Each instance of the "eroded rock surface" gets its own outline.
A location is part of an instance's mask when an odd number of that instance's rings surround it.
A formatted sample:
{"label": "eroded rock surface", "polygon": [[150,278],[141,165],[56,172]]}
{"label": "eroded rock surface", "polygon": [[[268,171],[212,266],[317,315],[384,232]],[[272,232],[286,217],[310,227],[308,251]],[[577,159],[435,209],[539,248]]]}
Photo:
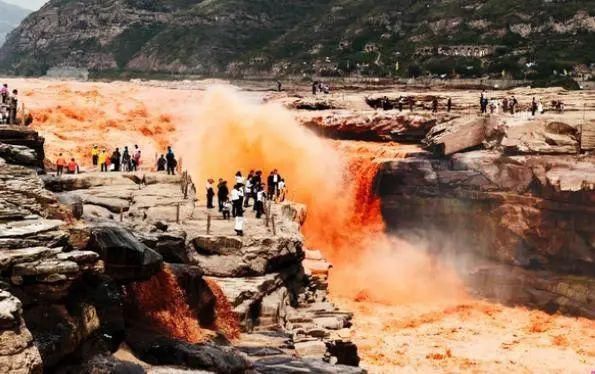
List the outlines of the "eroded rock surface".
{"label": "eroded rock surface", "polygon": [[[480,287],[487,295],[515,303],[522,303],[573,314],[592,316],[592,301],[583,295],[595,292],[592,281],[595,270],[595,229],[592,223],[595,216],[595,159],[590,155],[574,156],[535,154],[509,156],[496,149],[490,151],[486,150],[459,153],[447,158],[437,158],[427,154],[384,163],[380,170],[379,189],[384,217],[390,228],[402,237],[427,242],[434,252],[476,259],[489,259],[511,267],[508,272],[489,266],[476,271],[469,268],[471,281],[481,278]],[[508,295],[486,286],[485,279],[491,279],[505,289],[516,290]],[[507,274],[506,278],[499,278],[493,274]]]}

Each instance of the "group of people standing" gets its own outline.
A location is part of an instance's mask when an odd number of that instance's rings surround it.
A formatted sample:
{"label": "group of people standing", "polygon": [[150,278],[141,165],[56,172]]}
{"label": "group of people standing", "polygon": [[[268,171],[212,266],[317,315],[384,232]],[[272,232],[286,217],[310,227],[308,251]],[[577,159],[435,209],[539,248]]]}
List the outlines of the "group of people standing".
{"label": "group of people standing", "polygon": [[218,208],[222,214],[224,219],[235,218],[235,230],[238,236],[243,236],[244,215],[245,209],[250,207],[250,201],[253,200],[253,209],[257,219],[260,219],[265,212],[265,201],[282,201],[285,199],[286,191],[285,181],[275,168],[268,176],[266,185],[263,181],[263,173],[259,170],[257,171],[251,170],[245,178],[239,170],[234,177],[234,185],[230,191],[227,181],[220,178],[216,187],[218,191],[215,193],[214,179],[208,179],[206,186],[207,209],[214,209],[214,197],[217,196]]}
{"label": "group of people standing", "polygon": [[[491,114],[498,112],[501,106],[502,113],[509,113],[513,115],[519,111],[519,103],[516,97],[513,95],[510,97],[504,97],[501,101],[494,99],[490,100],[487,96],[485,89],[480,96],[480,110],[482,114],[488,114],[488,109]],[[544,113],[544,108],[542,103],[535,97],[533,97],[531,103],[530,109],[532,116],[534,116],[539,113]]]}
{"label": "group of people standing", "polygon": [[110,156],[106,149],[99,150],[98,146],[94,145],[91,151],[92,163],[93,167],[99,167],[101,172],[106,172],[110,171],[118,172],[120,171],[129,172],[138,170],[141,164],[141,151],[138,145],[134,145],[132,152],[126,145],[121,152],[117,146]]}
{"label": "group of people standing", "polygon": [[[379,107],[380,107],[384,110],[389,110],[398,109],[401,113],[403,110],[406,104],[409,110],[409,111],[413,112],[415,107],[415,98],[412,96],[407,97],[399,96],[396,101],[392,101],[385,95],[380,101]],[[432,113],[437,113],[439,110],[439,98],[433,95],[431,103],[431,109]],[[452,110],[453,104],[451,97],[447,97],[446,104],[446,111],[449,112]]]}
{"label": "group of people standing", "polygon": [[7,84],[3,84],[0,90],[0,124],[17,124],[18,93],[18,90],[14,89],[11,94]]}
{"label": "group of people standing", "polygon": [[158,172],[167,170],[167,175],[175,175],[175,171],[178,165],[178,162],[172,150],[171,146],[167,146],[167,151],[165,155],[163,154],[158,158],[156,167]]}

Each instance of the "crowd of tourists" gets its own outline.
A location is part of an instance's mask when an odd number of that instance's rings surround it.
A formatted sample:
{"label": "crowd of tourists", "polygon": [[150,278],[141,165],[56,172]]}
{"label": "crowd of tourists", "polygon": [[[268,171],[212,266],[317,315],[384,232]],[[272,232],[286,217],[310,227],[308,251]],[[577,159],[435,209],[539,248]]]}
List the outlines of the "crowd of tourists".
{"label": "crowd of tourists", "polygon": [[280,202],[284,201],[287,193],[287,189],[284,178],[283,179],[275,168],[266,178],[266,184],[263,178],[263,173],[259,170],[252,170],[244,177],[240,170],[235,174],[233,187],[230,187],[226,180],[219,178],[216,186],[214,179],[208,179],[206,185],[206,200],[208,209],[215,209],[215,196],[217,199],[218,211],[222,214],[224,219],[228,219],[235,218],[235,230],[238,236],[243,236],[244,214],[250,206],[259,220],[265,213],[265,205],[266,201],[275,201]]}
{"label": "crowd of tourists", "polygon": [[[481,114],[509,113],[513,115],[519,112],[519,102],[514,95],[501,99],[489,98],[485,90],[481,92],[479,100],[479,110]],[[407,97],[400,96],[395,100],[390,100],[386,95],[373,104],[376,108],[380,108],[384,110],[390,110],[397,109],[402,112],[406,106],[410,111],[414,111],[415,107],[415,98],[411,96]],[[430,109],[432,113],[436,113],[442,108],[447,112],[451,112],[453,108],[453,101],[451,97],[447,97],[441,104],[440,99],[436,96],[431,96]],[[544,106],[540,100],[533,96],[529,109],[529,112],[534,116],[545,112]],[[564,103],[560,100],[556,100],[551,102],[552,108],[559,113],[564,113]]]}
{"label": "crowd of tourists", "polygon": [[[142,155],[140,147],[136,144],[131,148],[125,146],[122,148],[117,147],[110,154],[106,148],[101,148],[97,145],[93,145],[90,152],[92,166],[96,170],[103,172],[133,172],[137,171],[141,168],[142,160]],[[156,161],[155,169],[159,172],[166,171],[168,175],[175,175],[178,164],[178,162],[172,150],[171,146],[168,146],[166,153],[161,155]],[[56,161],[56,174],[59,176],[63,174],[77,174],[81,171],[78,164],[73,157],[67,162],[62,153],[60,153]]]}
{"label": "crowd of tourists", "polygon": [[0,90],[0,124],[17,124],[18,93],[19,90],[13,89],[11,93],[7,84],[3,84]]}

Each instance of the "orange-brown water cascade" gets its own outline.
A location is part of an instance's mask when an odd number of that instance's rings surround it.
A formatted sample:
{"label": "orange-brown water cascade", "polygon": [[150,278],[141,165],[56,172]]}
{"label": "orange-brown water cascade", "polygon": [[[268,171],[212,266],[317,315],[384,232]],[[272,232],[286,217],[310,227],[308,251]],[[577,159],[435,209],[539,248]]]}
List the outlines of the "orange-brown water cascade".
{"label": "orange-brown water cascade", "polygon": [[206,282],[215,297],[215,308],[216,314],[214,324],[211,328],[216,331],[221,332],[226,338],[231,339],[239,338],[241,330],[240,329],[240,325],[237,317],[233,311],[233,308],[221,289],[213,279],[206,279]]}
{"label": "orange-brown water cascade", "polygon": [[230,181],[237,170],[262,169],[265,173],[276,168],[287,181],[291,200],[306,204],[309,213],[303,231],[307,247],[321,250],[335,266],[330,286],[335,295],[354,297],[364,292],[372,299],[388,303],[407,301],[407,296],[418,300],[430,297],[444,299],[459,295],[462,288],[454,274],[446,269],[420,280],[415,274],[431,274],[432,262],[423,252],[385,236],[380,207],[380,202],[373,194],[372,185],[377,171],[376,150],[352,153],[352,149],[342,151],[340,144],[321,139],[298,124],[290,112],[277,105],[251,102],[229,88],[219,87],[208,90],[200,104],[196,122],[181,129],[182,142],[176,145],[183,153],[195,182],[222,177]]}
{"label": "orange-brown water cascade", "polygon": [[197,317],[185,301],[185,295],[172,271],[165,264],[161,271],[146,281],[133,283],[127,287],[128,296],[133,300],[135,311],[139,313],[141,318],[149,322],[150,326],[169,336],[193,343],[197,343],[203,340],[207,336],[200,326]]}

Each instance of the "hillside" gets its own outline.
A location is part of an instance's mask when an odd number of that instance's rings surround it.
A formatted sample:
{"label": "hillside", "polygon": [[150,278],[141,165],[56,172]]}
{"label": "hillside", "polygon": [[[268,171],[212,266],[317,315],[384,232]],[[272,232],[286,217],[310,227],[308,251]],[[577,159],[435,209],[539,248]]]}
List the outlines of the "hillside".
{"label": "hillside", "polygon": [[0,51],[0,68],[9,73],[40,76],[53,66],[72,66],[88,68],[94,74],[116,74],[135,72],[219,75],[272,74],[276,75],[297,74],[347,75],[353,73],[368,75],[420,75],[428,72],[456,76],[503,75],[520,78],[550,78],[554,72],[572,71],[578,65],[583,69],[595,60],[595,1],[535,0],[522,1],[502,0],[450,0],[438,1],[388,0],[169,0],[52,0],[44,8],[29,16],[10,36]]}
{"label": "hillside", "polygon": [[10,4],[0,1],[0,46],[4,43],[5,38],[8,33],[18,26],[21,22],[31,11],[20,7],[15,5]]}

